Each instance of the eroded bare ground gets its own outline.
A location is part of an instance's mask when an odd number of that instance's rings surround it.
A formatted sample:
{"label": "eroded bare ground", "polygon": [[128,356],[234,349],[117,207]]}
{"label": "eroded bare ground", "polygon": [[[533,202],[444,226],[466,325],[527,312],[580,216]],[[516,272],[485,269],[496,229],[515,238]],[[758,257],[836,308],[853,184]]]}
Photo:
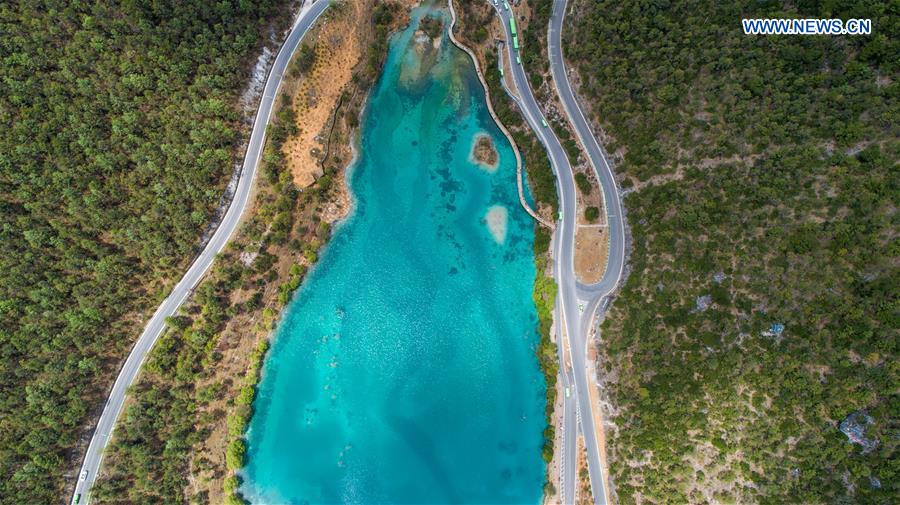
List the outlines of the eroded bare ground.
{"label": "eroded bare ground", "polygon": [[592,226],[583,226],[578,228],[575,239],[575,267],[578,280],[586,284],[593,284],[601,280],[606,269],[608,250],[608,231],[606,227]]}
{"label": "eroded bare ground", "polygon": [[325,157],[348,145],[339,146],[331,140],[331,128],[336,109],[342,100],[342,94],[347,91],[355,68],[359,65],[364,51],[365,23],[363,19],[369,9],[371,1],[351,1],[337,4],[323,15],[324,19],[320,21],[304,42],[304,49],[298,51],[288,70],[290,80],[282,87],[282,94],[290,97],[296,114],[295,118],[297,133],[284,144],[283,150],[296,185],[301,188],[307,187],[324,174]]}

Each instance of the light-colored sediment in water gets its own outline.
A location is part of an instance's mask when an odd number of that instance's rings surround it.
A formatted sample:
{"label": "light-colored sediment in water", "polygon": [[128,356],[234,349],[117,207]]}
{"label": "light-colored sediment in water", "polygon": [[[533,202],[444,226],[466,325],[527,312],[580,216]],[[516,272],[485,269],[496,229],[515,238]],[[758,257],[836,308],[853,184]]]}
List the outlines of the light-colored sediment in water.
{"label": "light-colored sediment in water", "polygon": [[493,237],[498,244],[503,244],[505,241],[507,231],[508,211],[506,207],[502,205],[492,205],[489,209],[485,217],[486,224]]}

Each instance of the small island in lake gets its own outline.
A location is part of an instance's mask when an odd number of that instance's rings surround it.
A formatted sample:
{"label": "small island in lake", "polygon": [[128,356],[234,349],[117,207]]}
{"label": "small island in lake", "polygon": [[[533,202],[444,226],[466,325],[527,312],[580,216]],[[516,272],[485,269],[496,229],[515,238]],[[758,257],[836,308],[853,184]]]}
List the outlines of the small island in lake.
{"label": "small island in lake", "polygon": [[499,157],[496,149],[490,136],[486,134],[480,133],[475,136],[475,140],[472,151],[471,156],[472,161],[480,166],[484,169],[490,172],[496,171],[498,167]]}

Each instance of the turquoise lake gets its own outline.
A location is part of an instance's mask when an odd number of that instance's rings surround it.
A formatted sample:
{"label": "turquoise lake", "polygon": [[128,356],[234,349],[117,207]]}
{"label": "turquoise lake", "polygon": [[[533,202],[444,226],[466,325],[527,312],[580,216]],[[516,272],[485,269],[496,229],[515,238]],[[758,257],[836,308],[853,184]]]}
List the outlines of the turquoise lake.
{"label": "turquoise lake", "polygon": [[[410,27],[392,37],[384,72],[371,93],[362,122],[357,159],[350,171],[350,188],[355,200],[354,213],[338,228],[320,260],[286,308],[264,368],[248,436],[248,455],[242,491],[253,503],[539,503],[546,469],[541,457],[545,388],[535,355],[537,317],[531,294],[535,273],[533,261],[533,222],[517,202],[514,152],[490,118],[472,62],[443,35],[438,44],[415,30],[420,20],[431,11],[449,20],[445,10],[414,9]],[[489,135],[500,154],[498,167],[492,172],[476,164],[470,155],[477,135]]]}

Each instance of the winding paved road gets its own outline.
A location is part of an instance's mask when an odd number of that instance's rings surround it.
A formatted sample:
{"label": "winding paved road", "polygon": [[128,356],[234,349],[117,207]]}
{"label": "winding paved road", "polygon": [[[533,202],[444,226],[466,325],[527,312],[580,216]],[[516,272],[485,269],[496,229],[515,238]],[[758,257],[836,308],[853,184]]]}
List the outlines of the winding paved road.
{"label": "winding paved road", "polygon": [[[588,375],[587,363],[588,337],[598,309],[605,304],[604,299],[616,289],[624,269],[624,224],[622,218],[621,201],[612,170],[577,102],[568,80],[561,48],[561,32],[568,0],[554,0],[548,35],[551,71],[556,89],[565,110],[585,150],[600,183],[607,212],[610,247],[607,268],[601,281],[593,285],[583,285],[577,281],[574,268],[574,243],[577,206],[572,168],[559,141],[551,130],[543,125],[541,112],[535,100],[522,65],[515,63],[517,54],[511,43],[505,46],[513,80],[519,93],[517,102],[528,122],[546,149],[557,180],[557,188],[562,217],[554,235],[555,276],[558,284],[558,335],[563,331],[569,344],[571,367],[562,359],[563,381],[574,383],[578,423],[585,441],[592,492],[596,504],[607,504],[606,487],[592,410],[599,407],[592,404],[589,387],[597,387]],[[566,402],[563,421],[564,457],[562,468],[563,479],[561,497],[564,503],[574,502],[573,480],[577,455],[567,448],[574,437],[570,413],[571,405]],[[509,20],[513,12],[499,5],[496,9],[501,19],[507,41],[512,40]],[[531,49],[520,45],[521,52]]]}
{"label": "winding paved road", "polygon": [[[506,43],[505,48],[511,68],[511,75],[519,95],[518,104],[527,121],[547,151],[557,182],[557,190],[562,217],[554,234],[554,273],[559,289],[557,298],[559,315],[557,335],[565,335],[569,345],[576,406],[590,406],[589,394],[585,362],[584,346],[577,344],[585,340],[578,338],[582,325],[574,271],[574,241],[576,217],[576,190],[571,166],[559,141],[550,128],[543,126],[543,116],[534,97],[524,70],[521,64],[516,63],[517,54],[512,44]],[[574,484],[568,480],[574,478],[577,454],[566,450],[561,470],[566,479],[562,484],[561,497],[565,503],[574,503],[574,492],[567,489]],[[501,7],[496,9],[500,17],[508,41],[513,39],[508,20],[514,11]],[[586,439],[594,436],[593,417],[589,415],[577,416]],[[592,486],[595,501],[601,505],[607,502],[602,486]],[[577,434],[570,432],[569,423],[564,419],[564,441],[572,440]],[[521,51],[530,49],[520,45]],[[591,479],[592,483],[603,481]]]}
{"label": "winding paved road", "polygon": [[[608,221],[609,245],[608,263],[602,279],[597,284],[587,285],[577,282],[577,295],[584,310],[580,328],[573,335],[572,353],[585,358],[588,348],[588,339],[598,309],[605,309],[606,297],[613,293],[621,279],[624,268],[625,254],[625,239],[623,213],[620,195],[613,172],[608,161],[580,107],[569,81],[562,50],[561,38],[568,0],[554,0],[548,31],[549,57],[554,86],[561,102],[600,184]],[[585,424],[581,424],[584,428],[590,478],[596,494],[596,487],[602,487],[605,502],[606,482],[603,478],[599,444],[593,430],[589,434]],[[587,405],[589,409],[600,408],[591,403],[588,395],[579,395],[579,406]],[[594,388],[593,381],[587,378],[587,368],[575,368],[585,374],[585,383]],[[582,401],[582,396],[588,396],[587,401]]]}
{"label": "winding paved road", "polygon": [[236,229],[247,206],[264,144],[266,129],[270,119],[275,99],[291,56],[299,45],[304,35],[329,4],[329,0],[319,0],[304,6],[278,54],[268,76],[253,127],[237,187],[232,201],[221,223],[204,249],[150,319],[128,357],[114,384],[96,427],[86,453],[72,497],[72,502],[87,503],[90,490],[96,478],[105,449],[124,404],[126,391],[135,380],[146,356],[164,330],[166,317],[174,315],[211,266],[216,256],[225,246]]}
{"label": "winding paved road", "polygon": [[577,284],[579,298],[589,301],[597,300],[612,293],[616,288],[621,278],[624,267],[625,251],[624,226],[621,199],[614,175],[604,150],[600,146],[571,88],[562,51],[561,36],[568,0],[554,0],[548,35],[550,67],[554,85],[562,104],[594,170],[600,184],[607,213],[610,242],[610,252],[607,268],[601,281],[592,285]]}
{"label": "winding paved road", "polygon": [[[577,452],[577,412],[575,396],[565,396],[561,399],[563,403],[562,422],[562,447],[557,449],[560,463],[559,474],[562,488],[558,490],[561,502],[566,504],[575,502],[576,477],[577,473],[575,456]],[[557,327],[557,351],[561,373],[559,379],[564,391],[574,389],[571,366],[567,356],[561,330]],[[501,85],[508,96],[524,111],[524,106],[516,91],[510,90],[506,85],[505,79],[501,79]],[[505,44],[501,43],[497,45],[498,63],[501,73],[504,67],[503,48]],[[554,320],[558,322],[563,322],[560,310],[560,304],[556,304]],[[555,233],[551,249],[556,250],[557,235]],[[522,176],[517,174],[518,184],[522,184]]]}

